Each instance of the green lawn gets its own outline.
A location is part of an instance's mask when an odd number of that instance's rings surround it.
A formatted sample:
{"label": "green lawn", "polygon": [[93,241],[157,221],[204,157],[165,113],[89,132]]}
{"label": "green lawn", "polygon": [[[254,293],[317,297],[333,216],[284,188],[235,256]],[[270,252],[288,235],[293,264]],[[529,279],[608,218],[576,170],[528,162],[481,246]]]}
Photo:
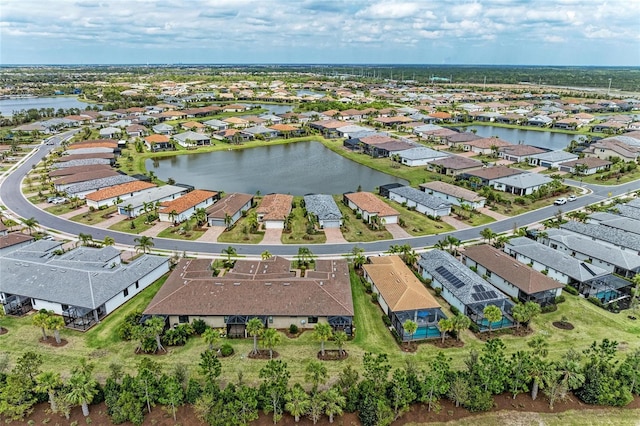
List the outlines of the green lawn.
{"label": "green lawn", "polygon": [[[592,184],[603,185],[615,185],[627,183],[633,181],[640,179],[640,167],[637,167],[636,169],[630,172],[623,172],[619,179],[613,176],[604,180],[599,179],[604,176],[606,176],[611,172],[597,173],[592,175],[584,176],[576,176],[572,177],[572,179],[586,183]],[[618,166],[611,169],[619,170]]]}
{"label": "green lawn", "polygon": [[[98,209],[94,211],[90,211],[71,217],[69,220],[80,223],[91,225],[99,223],[108,219],[108,218],[104,216],[112,215],[117,214],[117,206],[110,206],[105,209]],[[124,220],[125,216],[122,216],[123,221]]]}
{"label": "green lawn", "polygon": [[195,219],[188,220],[189,226],[191,230],[187,232],[182,229],[183,223],[176,227],[172,226],[165,229],[158,233],[157,237],[161,238],[165,238],[183,240],[189,240],[191,241],[196,240],[202,236],[207,230],[201,230],[196,228],[197,223],[196,223]]}
{"label": "green lawn", "polygon": [[[116,231],[129,233],[133,234],[137,234],[141,232],[145,231],[151,228],[154,225],[145,223],[147,215],[143,214],[131,220],[125,219],[110,226],[109,228]],[[134,227],[132,229],[132,222]]]}
{"label": "green lawn", "polygon": [[433,220],[421,213],[407,209],[400,204],[389,199],[388,202],[392,207],[400,212],[400,217],[404,220],[405,224],[404,229],[413,236],[417,236],[434,234],[438,234],[455,230],[454,227],[444,222]]}
{"label": "green lawn", "polygon": [[282,233],[281,241],[285,244],[322,244],[326,242],[326,236],[322,230],[318,230],[313,234],[307,234],[307,229],[308,219],[304,214],[304,210],[300,205],[302,198],[303,197],[297,196],[293,198],[296,207],[292,209],[293,217],[291,224],[291,231]]}
{"label": "green lawn", "polygon": [[342,234],[347,241],[354,242],[366,242],[392,239],[392,235],[387,230],[383,229],[376,231],[371,230],[367,224],[362,221],[362,219],[358,219],[351,209],[342,202],[342,195],[334,195],[334,199],[340,210],[343,216],[343,221]]}
{"label": "green lawn", "polygon": [[240,243],[257,244],[261,242],[264,237],[264,231],[258,231],[254,233],[249,232],[249,226],[247,225],[248,219],[247,217],[241,217],[231,229],[223,232],[218,238],[218,242],[231,243]]}
{"label": "green lawn", "polygon": [[495,221],[495,219],[491,217],[478,212],[474,212],[472,216],[468,218],[466,217],[470,213],[463,211],[457,207],[452,210],[456,212],[461,211],[464,216],[462,219],[459,215],[455,218],[473,227],[478,226],[484,225]]}
{"label": "green lawn", "polygon": [[76,210],[72,208],[72,204],[69,202],[67,202],[63,204],[53,204],[49,207],[46,207],[44,210],[55,215],[60,215],[68,213],[73,211]]}
{"label": "green lawn", "polygon": [[514,201],[517,196],[512,194],[502,192],[498,193],[505,199],[511,201],[511,205],[493,203],[489,206],[486,206],[493,210],[504,215],[513,216],[552,205],[555,200],[560,197],[569,195],[569,194],[573,193],[573,188],[568,187],[566,191],[541,199],[533,201],[525,196],[526,204],[522,205],[516,204]]}
{"label": "green lawn", "polygon": [[[113,362],[121,364],[128,371],[132,371],[141,355],[134,355],[136,342],[119,342],[115,330],[126,314],[145,307],[160,287],[163,279],[152,285],[86,333],[62,329],[62,337],[70,342],[66,346],[59,348],[44,346],[38,342],[41,330],[31,325],[30,317],[2,319],[2,325],[10,330],[8,334],[0,336],[0,347],[11,355],[13,360],[24,351],[35,350],[44,356],[44,370],[52,369],[66,373],[84,357],[95,363],[98,376],[103,379],[108,372],[108,365]],[[556,312],[542,315],[535,320],[533,325],[534,333],[549,335],[549,359],[560,359],[568,348],[584,349],[595,340],[612,337],[620,343],[621,354],[640,348],[640,324],[627,318],[625,313],[615,314],[607,312],[581,298],[566,294],[567,302],[561,304]],[[421,344],[416,352],[410,355],[402,352],[381,320],[382,310],[372,303],[357,275],[352,273],[352,292],[354,301],[356,337],[344,346],[351,356],[345,361],[325,363],[331,378],[347,365],[352,365],[361,371],[362,355],[368,351],[388,353],[391,365],[395,368],[403,366],[405,358],[412,357],[419,365],[428,363],[440,350],[430,344]],[[294,381],[303,381],[305,365],[317,354],[320,345],[312,339],[312,333],[307,331],[295,339],[283,338],[283,343],[274,348],[288,364]],[[248,383],[256,383],[259,370],[266,361],[251,360],[246,357],[251,348],[251,339],[234,339],[230,341],[236,352],[234,356],[222,359],[222,381],[234,379],[238,371],[242,371]],[[183,347],[169,348],[169,355],[153,358],[166,367],[181,362],[190,366],[192,372],[196,375],[199,354],[206,347],[202,339],[194,337]],[[449,349],[445,352],[452,357],[454,366],[461,367],[470,348],[480,349],[483,343],[467,330],[461,334],[466,347]],[[528,350],[527,339],[504,334],[503,338],[509,354],[519,350]],[[565,315],[576,329],[569,331],[556,329],[551,323],[559,320]],[[326,348],[334,347],[330,342]]]}

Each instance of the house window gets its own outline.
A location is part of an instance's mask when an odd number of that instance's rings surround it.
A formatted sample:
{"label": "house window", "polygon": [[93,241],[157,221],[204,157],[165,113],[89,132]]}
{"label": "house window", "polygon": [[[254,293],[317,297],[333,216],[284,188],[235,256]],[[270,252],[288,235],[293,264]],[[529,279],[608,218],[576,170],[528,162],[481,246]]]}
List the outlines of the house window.
{"label": "house window", "polygon": [[228,316],[224,316],[224,323],[226,324],[228,322],[229,318]]}
{"label": "house window", "polygon": [[318,323],[318,317],[308,317],[308,322],[309,324],[313,324]]}
{"label": "house window", "polygon": [[179,315],[178,318],[179,323],[189,323],[189,316],[187,315]]}
{"label": "house window", "polygon": [[273,316],[269,316],[268,321],[271,325],[273,322]]}
{"label": "house window", "polygon": [[127,297],[129,294],[128,288],[126,288],[125,290],[124,288],[123,295],[125,297]]}
{"label": "house window", "polygon": [[492,272],[488,270],[486,272],[486,276],[489,277],[493,276],[492,275]]}

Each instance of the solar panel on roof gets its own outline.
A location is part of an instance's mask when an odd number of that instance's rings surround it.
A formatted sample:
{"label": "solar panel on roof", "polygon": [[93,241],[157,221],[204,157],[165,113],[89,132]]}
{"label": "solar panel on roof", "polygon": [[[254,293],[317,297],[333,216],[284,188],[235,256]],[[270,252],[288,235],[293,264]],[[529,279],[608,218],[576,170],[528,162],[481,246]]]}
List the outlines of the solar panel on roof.
{"label": "solar panel on roof", "polygon": [[473,287],[473,291],[477,292],[481,292],[484,291],[484,287],[479,285],[474,285]]}
{"label": "solar panel on roof", "polygon": [[474,293],[471,295],[473,300],[477,301],[481,301],[481,299],[479,295],[479,293]]}
{"label": "solar panel on roof", "polygon": [[436,268],[436,271],[452,285],[457,289],[461,288],[465,286],[465,283],[460,280],[448,270],[444,267],[440,266]]}
{"label": "solar panel on roof", "polygon": [[498,296],[495,291],[491,290],[486,292],[488,298],[490,299],[494,299],[498,297]]}

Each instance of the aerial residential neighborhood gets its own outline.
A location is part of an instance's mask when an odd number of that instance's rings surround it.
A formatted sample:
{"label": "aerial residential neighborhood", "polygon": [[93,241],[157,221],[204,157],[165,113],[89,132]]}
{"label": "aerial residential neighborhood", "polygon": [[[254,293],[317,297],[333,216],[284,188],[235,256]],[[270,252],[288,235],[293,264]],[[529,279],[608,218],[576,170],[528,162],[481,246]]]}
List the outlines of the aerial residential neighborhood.
{"label": "aerial residential neighborhood", "polygon": [[499,2],[297,2],[195,3],[55,4],[26,1],[3,4],[0,103],[0,421],[33,424],[265,425],[540,424],[637,424],[640,407],[640,106],[634,26],[638,7],[615,0],[595,7],[581,0],[551,5],[538,0],[505,5]]}

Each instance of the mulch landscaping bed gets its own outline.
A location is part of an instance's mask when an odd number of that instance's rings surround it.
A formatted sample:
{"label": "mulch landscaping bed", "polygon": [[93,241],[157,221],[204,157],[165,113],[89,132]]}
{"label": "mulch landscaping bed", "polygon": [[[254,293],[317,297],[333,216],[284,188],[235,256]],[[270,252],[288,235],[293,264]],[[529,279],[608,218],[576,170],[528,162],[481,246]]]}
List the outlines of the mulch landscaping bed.
{"label": "mulch landscaping bed", "polygon": [[266,360],[275,359],[279,357],[279,353],[278,352],[274,350],[273,352],[273,356],[271,357],[269,350],[258,350],[257,353],[249,353],[248,357],[252,359],[257,359]]}
{"label": "mulch landscaping bed", "polygon": [[464,347],[464,343],[463,341],[451,338],[447,338],[443,343],[441,339],[433,339],[428,342],[435,346],[442,349],[453,348],[459,348]]}
{"label": "mulch landscaping bed", "polygon": [[552,325],[557,328],[565,330],[572,330],[575,328],[574,327],[571,323],[564,321],[555,321],[557,322],[553,322]]}
{"label": "mulch landscaping bed", "polygon": [[62,347],[68,344],[68,341],[65,339],[60,339],[60,343],[57,343],[54,337],[52,336],[47,336],[47,338],[46,339],[42,338],[41,337],[39,341],[44,344],[46,344],[53,347]]}
{"label": "mulch landscaping bed", "polygon": [[298,333],[293,334],[288,331],[290,330],[286,329],[280,329],[279,331],[285,334],[287,338],[293,339],[297,338],[305,331],[303,330],[299,330]]}
{"label": "mulch landscaping bed", "polygon": [[317,359],[325,361],[342,360],[347,359],[348,355],[347,351],[343,350],[341,355],[340,351],[336,350],[324,350],[325,354],[324,355],[319,351],[317,355]]}

